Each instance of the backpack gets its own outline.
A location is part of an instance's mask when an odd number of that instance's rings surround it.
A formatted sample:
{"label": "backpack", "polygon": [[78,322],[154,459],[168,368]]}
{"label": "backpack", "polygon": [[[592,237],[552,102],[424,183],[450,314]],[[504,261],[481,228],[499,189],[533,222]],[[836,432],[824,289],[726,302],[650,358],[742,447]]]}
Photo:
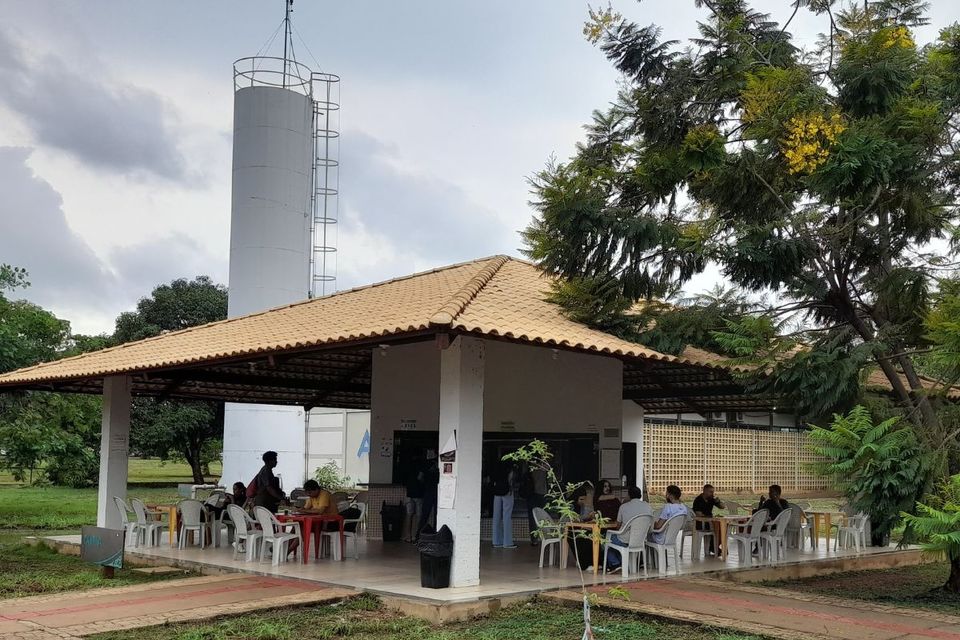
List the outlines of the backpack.
{"label": "backpack", "polygon": [[254,477],[247,486],[246,491],[246,496],[249,500],[255,498],[258,491],[257,478],[258,477]]}

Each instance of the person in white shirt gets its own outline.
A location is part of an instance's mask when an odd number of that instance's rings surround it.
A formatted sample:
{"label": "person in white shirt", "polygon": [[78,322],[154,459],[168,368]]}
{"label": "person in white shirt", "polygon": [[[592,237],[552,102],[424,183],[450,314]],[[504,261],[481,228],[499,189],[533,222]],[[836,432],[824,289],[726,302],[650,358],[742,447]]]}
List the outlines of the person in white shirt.
{"label": "person in white shirt", "polygon": [[666,540],[663,528],[667,520],[676,515],[687,515],[687,509],[681,502],[681,491],[679,487],[675,485],[669,485],[666,489],[665,495],[666,503],[661,512],[659,518],[655,523],[650,535],[653,542],[660,544],[664,544]]}
{"label": "person in white shirt", "polygon": [[[631,486],[628,490],[628,494],[629,500],[621,504],[618,513],[617,522],[621,528],[634,518],[641,515],[652,515],[653,511],[650,505],[642,499],[642,492],[637,486]],[[608,547],[607,554],[607,562],[608,572],[612,573],[620,570],[622,561],[620,553],[614,549]],[[620,545],[626,544],[626,541],[624,541],[614,534],[610,537],[614,543]]]}

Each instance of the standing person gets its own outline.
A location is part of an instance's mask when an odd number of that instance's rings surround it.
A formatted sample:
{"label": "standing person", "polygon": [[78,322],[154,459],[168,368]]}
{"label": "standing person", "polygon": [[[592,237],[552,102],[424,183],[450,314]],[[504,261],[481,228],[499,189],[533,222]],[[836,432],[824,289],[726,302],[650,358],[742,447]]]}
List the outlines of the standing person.
{"label": "standing person", "polygon": [[418,459],[414,463],[408,474],[405,486],[406,491],[405,514],[403,529],[405,533],[404,540],[409,543],[415,542],[418,537],[418,531],[417,527],[420,521],[424,504],[424,475],[423,462]]}
{"label": "standing person", "polygon": [[[710,484],[705,484],[702,489],[702,493],[695,498],[693,503],[692,508],[696,516],[704,518],[713,518],[713,511],[714,507],[724,509],[725,505],[715,495],[715,488]],[[708,522],[695,522],[698,531],[712,531],[712,524]],[[709,538],[709,553],[716,555],[716,548],[715,541],[711,535]]]}
{"label": "standing person", "polygon": [[528,485],[529,490],[529,494],[526,498],[528,509],[528,522],[531,544],[536,547],[539,543],[535,534],[540,525],[534,516],[534,508],[544,508],[546,504],[547,482],[547,475],[545,470],[539,468],[535,468],[528,471],[525,481]]}
{"label": "standing person", "polygon": [[435,458],[427,460],[423,474],[423,481],[424,489],[422,506],[422,510],[416,534],[413,539],[418,538],[420,533],[429,522],[432,515],[437,505],[439,477],[440,477],[438,462]]}
{"label": "standing person", "polygon": [[501,462],[495,470],[493,492],[494,496],[493,517],[493,548],[516,549],[513,539],[512,524],[512,518],[514,499],[512,487],[514,475],[512,466],[505,462]]}
{"label": "standing person", "polygon": [[278,454],[274,451],[267,451],[261,456],[264,464],[254,480],[256,489],[254,500],[254,506],[261,506],[266,508],[272,513],[277,514],[280,502],[286,497],[279,485],[279,479],[274,476],[273,469],[278,465]]}

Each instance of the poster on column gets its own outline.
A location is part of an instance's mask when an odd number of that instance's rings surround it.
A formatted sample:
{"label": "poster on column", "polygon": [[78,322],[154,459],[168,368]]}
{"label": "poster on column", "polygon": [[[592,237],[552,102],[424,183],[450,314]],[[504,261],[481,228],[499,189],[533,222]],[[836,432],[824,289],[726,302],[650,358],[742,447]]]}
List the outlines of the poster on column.
{"label": "poster on column", "polygon": [[438,500],[437,504],[439,509],[451,509],[455,507],[456,479],[456,475],[448,475],[442,474],[439,479],[438,490]]}
{"label": "poster on column", "polygon": [[438,487],[438,509],[453,509],[455,504],[456,482],[456,431],[454,430],[440,450],[439,459],[441,470]]}

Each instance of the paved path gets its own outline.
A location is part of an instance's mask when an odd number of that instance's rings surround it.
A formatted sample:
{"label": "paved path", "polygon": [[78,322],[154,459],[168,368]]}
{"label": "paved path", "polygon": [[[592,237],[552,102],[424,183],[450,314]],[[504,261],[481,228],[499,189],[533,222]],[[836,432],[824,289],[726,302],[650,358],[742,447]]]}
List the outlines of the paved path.
{"label": "paved path", "polygon": [[[650,580],[622,585],[629,593],[629,601],[608,596],[609,587],[592,588],[604,605],[672,619],[734,629],[742,632],[792,640],[804,638],[828,638],[832,640],[960,640],[960,616],[799,593],[701,578]],[[565,591],[547,596],[565,600],[580,602],[583,596],[573,591]]]}
{"label": "paved path", "polygon": [[72,592],[5,600],[0,600],[0,637],[4,640],[44,640],[52,638],[74,638],[103,632],[209,618],[271,608],[337,600],[357,593],[353,590],[329,587],[314,583],[269,577],[233,574],[225,576],[207,576],[121,587]]}

